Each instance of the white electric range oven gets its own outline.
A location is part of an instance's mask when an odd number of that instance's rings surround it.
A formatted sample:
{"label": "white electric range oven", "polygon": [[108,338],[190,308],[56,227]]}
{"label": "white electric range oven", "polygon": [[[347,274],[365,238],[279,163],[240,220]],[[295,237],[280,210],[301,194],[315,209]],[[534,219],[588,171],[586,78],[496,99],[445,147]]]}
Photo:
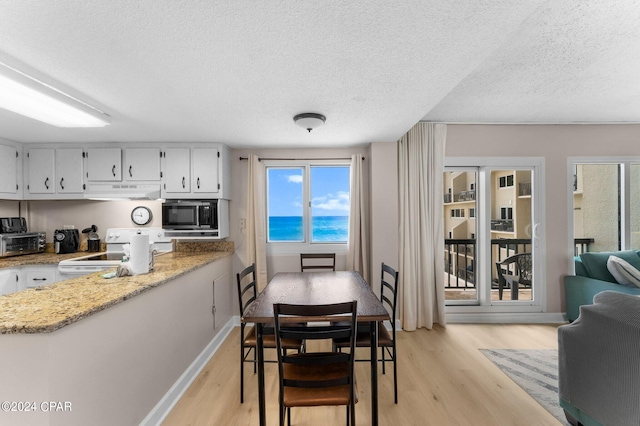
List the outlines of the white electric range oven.
{"label": "white electric range oven", "polygon": [[172,251],[171,237],[167,237],[162,228],[108,228],[105,239],[106,247],[106,251],[102,252],[89,253],[85,256],[75,258],[61,261],[58,265],[58,270],[61,275],[71,279],[75,276],[85,275],[94,272],[116,267],[121,263],[125,255],[123,245],[131,243],[131,236],[136,234],[138,231],[149,235],[149,242],[154,244],[154,249],[160,253]]}

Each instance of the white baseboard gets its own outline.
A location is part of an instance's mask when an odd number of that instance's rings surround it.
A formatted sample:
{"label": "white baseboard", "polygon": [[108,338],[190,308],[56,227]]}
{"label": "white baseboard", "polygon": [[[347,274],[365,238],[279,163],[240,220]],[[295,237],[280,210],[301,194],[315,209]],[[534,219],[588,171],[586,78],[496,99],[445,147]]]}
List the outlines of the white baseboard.
{"label": "white baseboard", "polygon": [[447,323],[508,323],[518,324],[527,323],[554,324],[563,323],[567,322],[565,313],[448,313],[446,316]]}
{"label": "white baseboard", "polygon": [[231,318],[215,336],[211,341],[184,372],[140,424],[144,426],[160,425],[192,383],[197,377],[236,325],[239,325],[239,316]]}

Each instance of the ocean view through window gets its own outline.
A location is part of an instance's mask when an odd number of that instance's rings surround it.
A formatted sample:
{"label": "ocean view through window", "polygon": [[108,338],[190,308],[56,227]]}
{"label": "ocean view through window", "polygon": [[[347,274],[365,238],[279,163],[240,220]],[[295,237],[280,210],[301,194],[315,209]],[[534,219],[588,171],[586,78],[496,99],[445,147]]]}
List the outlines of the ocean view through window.
{"label": "ocean view through window", "polygon": [[308,165],[290,166],[267,166],[267,198],[268,242],[287,243],[346,243],[348,239],[350,167],[346,165]]}

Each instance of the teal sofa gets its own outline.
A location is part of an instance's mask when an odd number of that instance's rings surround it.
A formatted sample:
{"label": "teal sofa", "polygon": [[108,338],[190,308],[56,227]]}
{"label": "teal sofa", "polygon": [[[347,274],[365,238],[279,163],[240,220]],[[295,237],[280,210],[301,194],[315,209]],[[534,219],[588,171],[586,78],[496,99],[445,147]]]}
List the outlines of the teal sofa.
{"label": "teal sofa", "polygon": [[593,299],[596,294],[608,290],[635,295],[640,295],[640,287],[618,284],[607,268],[607,261],[610,255],[622,258],[640,271],[640,256],[637,251],[629,250],[627,251],[605,252],[586,252],[575,258],[575,275],[569,275],[564,277],[566,312],[567,319],[572,322],[577,319],[580,313],[580,306],[593,304]]}

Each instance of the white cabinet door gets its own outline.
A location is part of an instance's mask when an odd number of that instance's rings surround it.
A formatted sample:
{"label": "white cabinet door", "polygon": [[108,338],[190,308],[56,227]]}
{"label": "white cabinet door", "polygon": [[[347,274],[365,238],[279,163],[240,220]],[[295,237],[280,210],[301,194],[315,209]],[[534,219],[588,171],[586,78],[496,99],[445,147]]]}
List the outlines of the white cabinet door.
{"label": "white cabinet door", "polygon": [[0,145],[0,193],[5,194],[17,194],[18,190],[18,152],[16,148],[12,146]]}
{"label": "white cabinet door", "polygon": [[56,149],[55,156],[56,188],[58,194],[76,194],[83,193],[84,189],[83,184],[83,152],[82,148],[62,148]]}
{"label": "white cabinet door", "polygon": [[56,276],[57,268],[56,264],[51,266],[23,267],[23,275],[25,278],[25,284],[26,288],[32,288],[50,284],[56,282]]}
{"label": "white cabinet door", "polygon": [[214,329],[225,325],[232,314],[231,310],[231,306],[233,306],[231,298],[231,287],[232,289],[231,276],[227,272],[213,281],[213,303],[214,325]]}
{"label": "white cabinet door", "polygon": [[220,190],[218,170],[219,154],[218,148],[192,148],[193,168],[193,186],[192,191],[195,193],[206,193],[214,195]]}
{"label": "white cabinet door", "polygon": [[125,181],[160,181],[160,148],[126,148],[124,152],[125,163],[124,174]]}
{"label": "white cabinet door", "polygon": [[36,148],[28,150],[27,155],[28,168],[27,183],[27,192],[30,194],[51,194],[55,193],[55,150],[52,148]]}
{"label": "white cabinet door", "polygon": [[87,181],[122,181],[122,165],[121,148],[91,148],[87,150]]}
{"label": "white cabinet door", "polygon": [[9,294],[18,291],[18,271],[11,269],[5,270],[0,270],[0,296],[5,294]]}
{"label": "white cabinet door", "polygon": [[190,178],[191,174],[190,153],[190,148],[169,148],[164,151],[164,178],[163,193],[169,196],[173,194],[177,196],[191,192]]}

